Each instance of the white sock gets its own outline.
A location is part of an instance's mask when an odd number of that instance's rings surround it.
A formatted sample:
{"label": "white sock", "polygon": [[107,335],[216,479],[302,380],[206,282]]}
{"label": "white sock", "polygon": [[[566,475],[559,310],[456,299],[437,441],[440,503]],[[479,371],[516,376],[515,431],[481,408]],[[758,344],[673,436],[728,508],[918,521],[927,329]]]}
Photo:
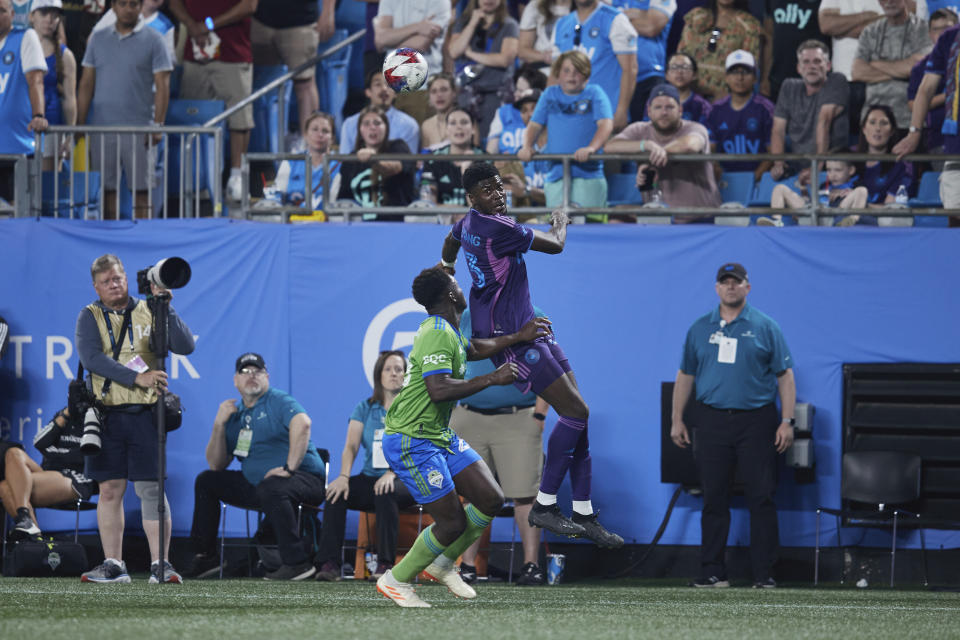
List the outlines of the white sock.
{"label": "white sock", "polygon": [[104,563],[110,563],[118,566],[122,566],[122,562],[119,560],[112,558],[106,558]]}
{"label": "white sock", "polygon": [[592,504],[590,500],[580,501],[574,500],[572,503],[573,510],[576,514],[589,516],[593,514]]}
{"label": "white sock", "polygon": [[443,570],[451,570],[454,564],[454,560],[447,558],[442,552],[432,563]]}
{"label": "white sock", "polygon": [[547,494],[539,490],[535,501],[541,505],[548,506],[553,505],[557,503],[557,498],[556,494]]}
{"label": "white sock", "polygon": [[241,170],[240,168],[232,167],[230,171],[230,176],[231,178],[236,177],[241,177]]}

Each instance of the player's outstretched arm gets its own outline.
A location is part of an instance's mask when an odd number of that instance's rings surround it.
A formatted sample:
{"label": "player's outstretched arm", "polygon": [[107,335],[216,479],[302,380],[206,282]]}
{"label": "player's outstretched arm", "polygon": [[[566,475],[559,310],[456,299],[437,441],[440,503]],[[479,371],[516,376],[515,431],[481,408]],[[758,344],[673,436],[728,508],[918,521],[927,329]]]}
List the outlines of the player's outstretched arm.
{"label": "player's outstretched arm", "polygon": [[516,380],[519,374],[518,366],[514,363],[505,363],[493,372],[466,380],[454,378],[448,373],[436,374],[424,378],[428,394],[433,402],[438,403],[462,399],[480,391],[490,386],[510,384]]}
{"label": "player's outstretched arm", "polygon": [[549,254],[556,254],[561,253],[565,245],[566,237],[566,230],[569,223],[569,218],[563,209],[558,209],[553,211],[551,218],[551,227],[549,231],[545,232],[535,229],[533,230],[534,238],[529,249]]}
{"label": "player's outstretched arm", "polygon": [[441,266],[451,275],[455,275],[455,267],[453,266],[456,261],[458,253],[462,244],[454,237],[451,231],[445,238],[441,253]]}
{"label": "player's outstretched arm", "polygon": [[514,344],[521,342],[529,342],[552,333],[550,328],[551,322],[547,317],[538,317],[531,320],[519,331],[515,333],[494,338],[478,338],[472,339],[467,350],[467,360],[480,360],[485,359]]}

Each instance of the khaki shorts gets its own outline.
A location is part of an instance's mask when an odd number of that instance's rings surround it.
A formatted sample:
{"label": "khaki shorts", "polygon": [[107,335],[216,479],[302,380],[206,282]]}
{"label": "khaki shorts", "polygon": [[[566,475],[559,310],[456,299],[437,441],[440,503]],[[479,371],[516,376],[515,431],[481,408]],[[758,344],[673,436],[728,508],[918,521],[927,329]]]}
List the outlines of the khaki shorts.
{"label": "khaki shorts", "polygon": [[946,162],[945,169],[941,174],[939,180],[939,188],[942,204],[944,208],[960,208],[960,163],[952,162]]}
{"label": "khaki shorts", "polygon": [[[251,39],[253,56],[255,65],[275,65],[284,64],[291,70],[316,56],[319,43],[319,35],[314,28],[314,24],[278,29],[268,26],[253,18],[251,22]],[[311,66],[295,76],[295,80],[308,80],[315,76],[315,65]]]}
{"label": "khaki shorts", "polygon": [[[250,95],[252,91],[252,63],[233,63],[214,61],[204,64],[186,61],[181,82],[181,98],[200,100],[224,100],[228,108]],[[253,108],[251,104],[228,118],[228,129],[242,131],[254,129]]]}
{"label": "khaki shorts", "polygon": [[525,498],[537,496],[543,464],[543,447],[541,426],[533,419],[534,407],[521,409],[511,414],[485,415],[468,410],[458,405],[453,410],[449,426],[478,453],[496,476],[506,496],[510,498]]}

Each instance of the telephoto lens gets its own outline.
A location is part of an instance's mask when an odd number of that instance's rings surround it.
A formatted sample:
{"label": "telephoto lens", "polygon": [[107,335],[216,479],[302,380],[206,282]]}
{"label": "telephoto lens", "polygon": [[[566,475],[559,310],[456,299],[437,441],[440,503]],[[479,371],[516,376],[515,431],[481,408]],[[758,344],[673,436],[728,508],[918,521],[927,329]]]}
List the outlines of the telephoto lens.
{"label": "telephoto lens", "polygon": [[93,406],[87,409],[84,420],[83,434],[81,439],[80,448],[81,452],[86,456],[99,454],[101,447],[101,425],[99,417]]}

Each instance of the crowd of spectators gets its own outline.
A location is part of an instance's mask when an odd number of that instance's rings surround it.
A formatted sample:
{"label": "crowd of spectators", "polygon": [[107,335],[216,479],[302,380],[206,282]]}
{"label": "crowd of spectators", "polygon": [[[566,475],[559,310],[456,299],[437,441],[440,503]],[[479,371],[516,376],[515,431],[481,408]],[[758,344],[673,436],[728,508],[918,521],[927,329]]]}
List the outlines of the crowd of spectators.
{"label": "crowd of spectators", "polygon": [[[516,153],[517,161],[500,163],[512,198],[523,203],[604,207],[617,199],[607,192],[613,173],[635,174],[637,187],[654,195],[659,206],[719,205],[727,173],[752,172],[757,184],[767,174],[782,186],[776,200],[781,206],[809,202],[809,184],[824,182],[824,192],[835,191],[827,176],[811,176],[810,164],[742,160],[702,163],[705,170],[674,170],[669,156],[676,153],[726,154],[945,151],[943,133],[956,121],[945,117],[949,75],[956,64],[945,44],[947,69],[933,68],[930,53],[943,32],[955,39],[957,14],[939,2],[920,0],[768,0],[760,7],[745,0],[709,0],[693,7],[670,0],[435,0],[415,3],[385,0],[367,3],[364,59],[366,104],[361,112],[316,115],[324,81],[310,67],[293,78],[302,148],[313,155],[316,179],[324,152],[357,153],[358,159],[338,165],[331,200],[351,200],[362,206],[405,206],[419,199],[459,206],[465,203],[454,178],[459,163],[380,161],[376,153]],[[22,3],[0,0],[0,47],[22,46],[20,77],[0,87],[0,110],[18,117],[0,142],[0,153],[32,153],[32,134],[49,124],[163,124],[173,71],[181,75],[178,97],[223,100],[228,108],[252,93],[253,65],[301,65],[335,32],[334,0],[116,0],[77,11],[58,0],[32,0],[32,11],[25,14]],[[869,205],[883,206],[893,198],[885,184],[903,185],[913,197],[923,171],[955,171],[949,163],[857,162],[849,166]],[[104,146],[107,192],[119,186],[118,166],[135,192],[137,216],[147,216],[144,187],[155,175],[157,135],[141,144]],[[428,80],[419,91],[396,95],[379,72],[384,53],[402,45],[422,50],[429,64]],[[255,123],[250,105],[228,118],[230,171],[225,190],[227,203],[241,200],[240,166]],[[603,162],[602,151],[649,152],[651,146],[664,151],[646,162]],[[538,153],[572,153],[570,193],[563,194],[563,164],[537,160]],[[273,193],[288,192],[291,179],[305,187],[305,168],[287,162]],[[64,137],[58,150],[45,140],[45,168],[69,159],[72,139]],[[655,96],[679,102],[678,118],[661,108],[659,121],[650,114]],[[0,195],[9,198],[12,178],[0,173]],[[284,204],[309,202],[298,185]],[[916,100],[926,74],[939,83]],[[889,126],[881,136],[873,124],[879,113]],[[313,208],[319,211],[325,200],[314,186]],[[674,48],[667,37],[673,27],[681,32]],[[708,142],[688,145],[691,130]],[[43,73],[43,97],[37,95],[38,71]],[[342,118],[341,130],[320,134]],[[910,122],[923,107],[922,127]]]}

